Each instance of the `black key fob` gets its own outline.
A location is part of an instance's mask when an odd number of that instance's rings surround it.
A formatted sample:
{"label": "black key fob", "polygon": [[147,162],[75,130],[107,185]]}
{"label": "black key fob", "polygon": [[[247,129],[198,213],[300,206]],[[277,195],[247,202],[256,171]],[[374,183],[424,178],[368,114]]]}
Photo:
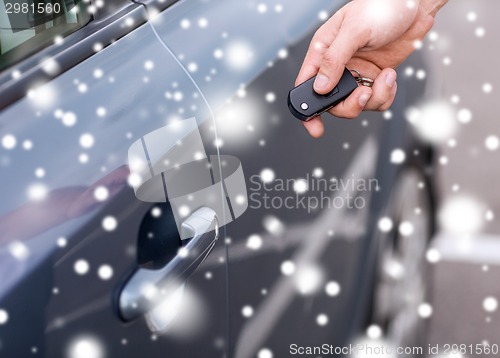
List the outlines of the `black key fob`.
{"label": "black key fob", "polygon": [[348,69],[346,68],[340,80],[335,88],[330,92],[324,95],[317,94],[313,88],[313,84],[316,77],[314,77],[297,86],[290,91],[288,97],[288,106],[291,113],[297,118],[303,121],[307,121],[313,117],[317,116],[325,112],[339,103],[349,96],[358,86],[354,77]]}

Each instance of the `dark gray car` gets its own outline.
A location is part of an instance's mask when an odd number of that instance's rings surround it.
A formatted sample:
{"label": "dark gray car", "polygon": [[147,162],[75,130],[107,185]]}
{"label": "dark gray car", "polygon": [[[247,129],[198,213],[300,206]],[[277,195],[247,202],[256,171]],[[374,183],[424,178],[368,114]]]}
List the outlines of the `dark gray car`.
{"label": "dark gray car", "polygon": [[[433,202],[428,178],[433,152],[414,137],[404,117],[406,107],[424,94],[424,82],[400,75],[397,100],[390,112],[364,114],[354,122],[327,118],[325,136],[317,141],[309,137],[299,122],[290,115],[285,103],[313,32],[325,18],[343,4],[339,1],[247,2],[193,0],[140,2],[91,0],[87,2],[51,2],[54,13],[27,17],[7,13],[7,1],[1,1],[0,30],[0,191],[0,356],[15,358],[32,356],[59,357],[283,357],[325,344],[337,355],[346,354],[335,350],[363,337],[365,328],[372,323],[383,330],[385,339],[397,345],[414,344],[419,338],[423,322],[417,315],[417,306],[426,300],[424,256],[433,227]],[[140,200],[131,173],[130,149],[136,142],[147,147],[147,136],[163,127],[192,118],[212,168],[212,182],[222,189],[222,209],[202,212],[220,221],[227,216],[227,224],[183,236],[177,218],[182,208],[167,200]],[[246,183],[246,195],[231,197],[228,181],[213,177],[224,172],[228,156],[237,159]],[[175,280],[174,293],[164,300],[139,301],[170,285]],[[178,143],[174,132],[168,132],[158,141]],[[196,256],[183,256],[184,248],[198,248]],[[182,228],[197,220],[192,210]],[[418,55],[410,59],[414,66],[423,66]],[[144,290],[142,276],[154,283]],[[54,4],[60,4],[61,13],[56,16]],[[238,202],[247,208],[237,213]],[[188,180],[199,178],[192,171]],[[165,192],[171,189],[164,178]]]}

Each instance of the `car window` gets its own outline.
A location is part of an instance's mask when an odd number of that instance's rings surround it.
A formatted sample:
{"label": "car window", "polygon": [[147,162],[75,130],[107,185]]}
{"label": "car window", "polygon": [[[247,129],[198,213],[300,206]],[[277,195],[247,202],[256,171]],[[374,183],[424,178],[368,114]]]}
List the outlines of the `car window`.
{"label": "car window", "polygon": [[20,0],[0,0],[0,71],[21,60],[33,53],[50,44],[60,41],[64,37],[85,25],[91,18],[88,3],[77,0],[60,0],[42,1]]}

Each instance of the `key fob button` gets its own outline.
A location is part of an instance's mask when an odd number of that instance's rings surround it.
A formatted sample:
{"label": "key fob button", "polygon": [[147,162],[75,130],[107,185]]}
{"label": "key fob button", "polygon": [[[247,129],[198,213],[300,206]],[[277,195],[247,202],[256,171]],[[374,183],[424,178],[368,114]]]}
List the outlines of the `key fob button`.
{"label": "key fob button", "polygon": [[339,89],[337,85],[333,90],[325,95],[325,97],[327,97],[328,98],[333,96],[339,92]]}

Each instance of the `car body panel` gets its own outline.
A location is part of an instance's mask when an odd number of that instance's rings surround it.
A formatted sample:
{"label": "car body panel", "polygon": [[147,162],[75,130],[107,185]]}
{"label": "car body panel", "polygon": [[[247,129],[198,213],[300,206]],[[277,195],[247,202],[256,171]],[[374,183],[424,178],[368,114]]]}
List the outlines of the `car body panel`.
{"label": "car body panel", "polygon": [[[3,349],[8,352],[21,346],[28,355],[32,346],[52,357],[64,356],[73,339],[91,332],[107,345],[108,354],[118,353],[116,349],[143,351],[144,340],[151,343],[151,333],[142,321],[124,327],[113,306],[113,293],[136,265],[135,250],[140,221],[152,204],[141,203],[127,184],[128,171],[125,167],[129,147],[135,140],[175,119],[186,117],[202,118],[203,104],[198,97],[191,97],[196,90],[157,40],[149,25],[145,25],[38,89],[34,96],[25,97],[3,111],[0,117],[2,132],[15,136],[20,143],[12,151],[2,150],[2,224],[4,245],[2,255],[10,259],[12,241],[29,251],[25,260],[11,260],[13,265],[4,264],[2,271],[5,277],[1,285],[2,297],[37,297],[38,312],[47,303],[47,316],[41,315],[47,327],[47,348],[39,342],[20,341],[21,333],[12,329],[2,332]],[[207,281],[200,270],[197,286],[214,285],[213,289],[204,289],[196,299],[203,305],[207,299],[214,306],[199,313],[218,312],[209,318],[219,322],[211,327],[214,337],[202,337],[212,343],[217,338],[225,335],[225,279],[223,262],[214,272],[215,279]],[[109,199],[103,203],[94,201],[92,190],[100,184],[109,186]],[[111,265],[115,274],[110,281],[98,281],[97,269],[104,264]],[[77,275],[74,269],[75,261],[85,259],[91,267],[88,275]],[[179,87],[186,95],[184,100],[177,101],[165,99],[165,92]],[[119,224],[111,233],[102,228],[102,220],[108,216],[114,216]],[[201,129],[207,149],[213,151],[215,138],[212,131]],[[52,199],[33,203],[33,188]],[[170,350],[179,352],[190,347],[181,339],[176,349],[169,343]],[[45,280],[36,285],[29,284],[34,275],[44,275]],[[81,144],[85,134],[91,134],[93,144]],[[37,168],[43,168],[43,178],[37,178],[34,173]],[[22,144],[30,140],[33,150],[25,150]],[[6,309],[14,313],[16,305],[14,300]],[[64,247],[58,246],[58,238],[65,238]],[[164,351],[152,346],[151,353]],[[120,341],[129,338],[125,349]],[[182,107],[187,108],[186,113],[178,114]],[[11,321],[16,321],[16,314],[11,314]],[[68,212],[60,213],[61,208],[66,208]],[[31,291],[29,295],[19,290]]]}

